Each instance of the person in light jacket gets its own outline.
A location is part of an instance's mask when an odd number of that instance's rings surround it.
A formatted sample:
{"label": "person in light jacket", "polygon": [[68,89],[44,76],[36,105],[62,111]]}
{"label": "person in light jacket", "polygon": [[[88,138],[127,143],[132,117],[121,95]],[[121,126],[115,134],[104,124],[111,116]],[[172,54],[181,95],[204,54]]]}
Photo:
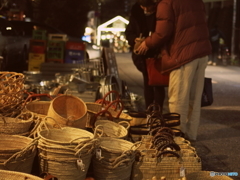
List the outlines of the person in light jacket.
{"label": "person in light jacket", "polygon": [[206,19],[205,6],[202,0],[162,0],[158,3],[156,17],[156,26],[155,31],[151,36],[146,38],[144,42],[139,46],[138,51],[141,54],[145,54],[148,50],[162,45],[161,53],[162,57],[162,73],[170,73],[170,79],[168,92],[169,98],[169,108],[170,112],[180,113],[180,119],[181,123],[179,128],[184,133],[186,138],[193,141],[197,140],[197,133],[200,121],[201,99],[203,90],[205,71],[207,64],[209,54],[211,54],[211,45],[209,39],[209,33]]}

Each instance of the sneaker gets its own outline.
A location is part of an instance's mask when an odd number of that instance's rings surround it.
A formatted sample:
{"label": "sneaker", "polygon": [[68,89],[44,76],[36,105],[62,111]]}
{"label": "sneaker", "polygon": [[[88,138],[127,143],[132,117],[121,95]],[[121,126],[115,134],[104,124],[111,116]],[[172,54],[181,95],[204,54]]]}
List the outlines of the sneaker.
{"label": "sneaker", "polygon": [[208,61],[208,65],[212,65],[212,61]]}
{"label": "sneaker", "polygon": [[212,65],[215,66],[217,65],[216,62],[213,62]]}

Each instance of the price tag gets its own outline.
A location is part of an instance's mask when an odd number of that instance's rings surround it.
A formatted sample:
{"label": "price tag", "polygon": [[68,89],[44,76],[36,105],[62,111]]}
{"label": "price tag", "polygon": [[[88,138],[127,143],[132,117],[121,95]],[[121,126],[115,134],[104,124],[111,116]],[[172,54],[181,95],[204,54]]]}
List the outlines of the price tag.
{"label": "price tag", "polygon": [[96,157],[97,159],[101,159],[101,149],[96,149]]}
{"label": "price tag", "polygon": [[78,167],[83,171],[85,171],[85,166],[82,160],[80,159],[78,159],[77,162]]}
{"label": "price tag", "polygon": [[182,167],[180,169],[180,177],[185,177],[185,169],[186,168]]}

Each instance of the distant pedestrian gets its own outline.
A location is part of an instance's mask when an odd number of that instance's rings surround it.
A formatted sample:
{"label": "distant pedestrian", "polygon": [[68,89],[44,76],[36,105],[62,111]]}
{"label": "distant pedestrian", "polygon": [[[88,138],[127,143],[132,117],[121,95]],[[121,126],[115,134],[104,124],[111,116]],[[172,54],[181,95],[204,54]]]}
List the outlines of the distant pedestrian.
{"label": "distant pedestrian", "polygon": [[224,42],[226,40],[225,36],[222,31],[219,30],[218,25],[215,25],[210,31],[210,39],[212,47],[212,55],[211,53],[210,58],[208,62],[209,65],[213,65],[216,66],[218,61],[218,57],[220,53],[221,49],[220,50],[221,46],[221,43],[220,45],[221,38]]}
{"label": "distant pedestrian", "polygon": [[130,20],[125,32],[126,38],[127,39],[130,46],[130,50],[132,51],[132,58],[133,62],[137,69],[141,72],[143,76],[144,90],[145,105],[147,107],[154,102],[159,104],[162,109],[163,105],[165,96],[165,90],[164,86],[152,86],[148,85],[148,75],[146,65],[146,59],[148,58],[155,57],[158,53],[159,55],[159,50],[156,48],[149,51],[144,55],[138,55],[134,53],[134,48],[136,41],[139,40],[140,35],[143,39],[149,36],[149,34],[155,30],[156,18],[156,11],[157,1],[155,0],[138,0],[133,6],[131,12]]}
{"label": "distant pedestrian", "polygon": [[209,32],[206,21],[205,6],[202,0],[162,0],[158,3],[156,17],[156,28],[154,33],[149,38],[148,36],[139,47],[137,51],[141,54],[145,54],[150,49],[162,46],[161,52],[162,58],[162,73],[170,73],[170,79],[168,91],[169,99],[169,109],[171,113],[179,113],[181,122],[180,129],[185,135],[186,138],[190,140],[197,140],[197,133],[200,119],[201,101],[206,65],[207,67],[208,56],[211,52],[211,45],[209,39]]}

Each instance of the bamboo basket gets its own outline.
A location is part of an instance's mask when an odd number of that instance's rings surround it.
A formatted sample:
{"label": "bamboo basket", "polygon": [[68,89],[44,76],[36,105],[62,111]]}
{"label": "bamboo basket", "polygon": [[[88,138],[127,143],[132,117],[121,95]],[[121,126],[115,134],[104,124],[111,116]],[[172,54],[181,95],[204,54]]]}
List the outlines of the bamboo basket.
{"label": "bamboo basket", "polygon": [[35,157],[37,148],[37,143],[38,141],[27,137],[15,135],[0,135],[0,169],[4,170],[19,171],[17,172],[31,173],[32,165],[33,165],[33,161]]}
{"label": "bamboo basket", "polygon": [[186,177],[187,180],[233,180],[233,179],[225,175],[216,175],[215,172],[205,171],[197,171],[199,172],[195,172],[187,174]]}
{"label": "bamboo basket", "polygon": [[2,116],[0,116],[0,134],[5,134],[18,135],[22,135],[27,134],[30,132],[30,128],[32,124],[34,119],[33,118],[33,114],[29,112],[23,112],[15,118],[8,117]]}
{"label": "bamboo basket", "polygon": [[0,178],[2,180],[43,180],[43,179],[33,175],[25,173],[11,171],[5,170],[0,170],[1,177]]}
{"label": "bamboo basket", "polygon": [[24,75],[20,73],[12,72],[5,72],[1,71],[0,74],[0,113],[4,116],[13,116],[19,113],[19,112],[22,108],[23,97],[24,93]]}
{"label": "bamboo basket", "polygon": [[[87,116],[87,107],[85,103],[79,98],[75,96],[69,95],[62,95],[57,97],[52,100],[49,108],[47,116],[54,118],[60,125],[67,126],[75,127],[84,129],[86,128]],[[47,122],[51,124],[55,124],[55,122],[51,120],[47,120]]]}
{"label": "bamboo basket", "polygon": [[[95,122],[95,131],[97,132],[98,130],[102,131],[102,133],[101,137],[112,137],[119,138],[123,139],[127,137],[128,133],[128,128],[129,130],[130,124],[126,121],[122,121],[118,123],[113,122],[108,120],[99,120]],[[96,132],[95,134],[97,134]]]}
{"label": "bamboo basket", "polygon": [[201,171],[202,169],[201,159],[198,157],[182,157],[177,153],[173,151],[164,151],[156,155],[156,151],[152,149],[148,150],[145,150],[141,157],[136,161],[134,162],[132,174],[132,180],[152,179],[155,175],[157,179],[159,179],[163,176],[165,176],[167,180],[175,180],[180,178],[180,173],[181,168],[185,168],[185,174],[188,174],[194,172]]}

